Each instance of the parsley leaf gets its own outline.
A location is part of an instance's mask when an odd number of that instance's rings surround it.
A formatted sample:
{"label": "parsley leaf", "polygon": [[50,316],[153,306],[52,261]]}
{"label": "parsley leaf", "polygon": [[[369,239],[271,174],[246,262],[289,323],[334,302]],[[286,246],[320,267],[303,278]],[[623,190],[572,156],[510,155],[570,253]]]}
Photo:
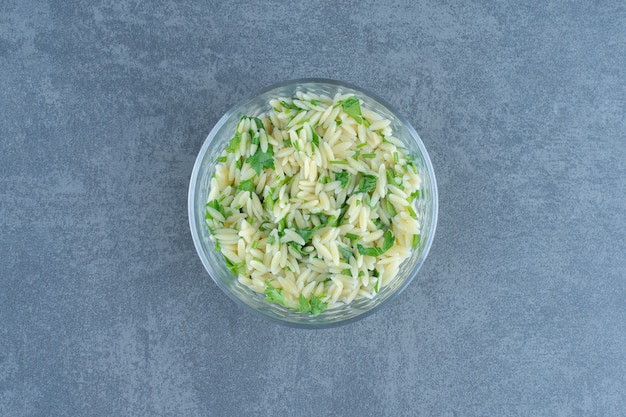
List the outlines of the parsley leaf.
{"label": "parsley leaf", "polygon": [[306,313],[310,312],[311,308],[311,306],[309,300],[302,294],[300,294],[299,299],[299,301],[298,310],[304,313]]}
{"label": "parsley leaf", "polygon": [[354,97],[350,97],[342,103],[343,110],[360,124],[362,121],[362,115],[360,105],[360,103],[358,99]]}
{"label": "parsley leaf", "polygon": [[285,301],[283,289],[277,289],[270,284],[269,280],[264,283],[266,284],[265,293],[266,297],[266,301],[276,303],[281,305],[286,306]]}
{"label": "parsley leaf", "polygon": [[391,218],[397,215],[397,213],[392,203],[387,199],[386,200],[386,207],[387,211]]}
{"label": "parsley leaf", "polygon": [[316,316],[320,314],[327,309],[328,305],[328,303],[323,302],[317,297],[313,294],[311,294],[310,298],[311,314],[312,316]]}
{"label": "parsley leaf", "polygon": [[247,180],[243,181],[238,185],[237,189],[245,191],[254,192],[256,187],[255,188],[254,182],[251,178]]}
{"label": "parsley leaf", "polygon": [[346,233],[345,236],[347,238],[351,240],[355,240],[359,238],[359,236],[355,234],[350,233]]}
{"label": "parsley leaf", "polygon": [[395,239],[391,231],[387,230],[383,235],[384,239],[382,248],[366,248],[360,244],[357,244],[357,249],[360,254],[366,256],[371,256],[375,257],[380,255],[384,253],[390,249],[394,245]]}
{"label": "parsley leaf", "polygon": [[267,152],[263,152],[260,146],[255,153],[255,154],[248,158],[246,162],[250,164],[257,174],[260,175],[262,170],[266,168],[270,168],[274,169],[275,165],[274,166],[273,150],[271,146],[267,148]]}
{"label": "parsley leaf", "polygon": [[235,275],[239,275],[239,270],[245,266],[245,261],[243,261],[239,263],[234,263],[224,256],[225,261],[226,265],[231,272]]}
{"label": "parsley leaf", "polygon": [[319,137],[313,128],[311,128],[312,136],[312,144],[319,148]]}
{"label": "parsley leaf", "polygon": [[280,101],[280,104],[286,109],[297,110],[301,110],[299,107],[294,104],[288,102],[283,100],[284,101]]}
{"label": "parsley leaf", "polygon": [[340,182],[341,183],[341,187],[344,188],[346,187],[349,181],[349,173],[346,171],[340,171],[342,172],[335,173],[335,180]]}
{"label": "parsley leaf", "polygon": [[264,129],[264,125],[262,121],[258,118],[254,117],[255,118],[251,118],[255,123],[257,127],[257,129]]}
{"label": "parsley leaf", "polygon": [[[220,213],[226,218],[227,216],[223,206],[222,206],[218,200],[212,200],[205,205],[208,207],[210,207],[214,209]],[[212,220],[213,218],[209,213],[210,212],[206,211],[205,217]]]}
{"label": "parsley leaf", "polygon": [[296,242],[291,241],[287,243],[289,247],[290,247],[297,253],[303,256],[309,255],[301,249],[303,247]]}
{"label": "parsley leaf", "polygon": [[226,146],[226,151],[229,153],[234,153],[238,148],[241,141],[242,136],[238,131],[232,139],[231,137],[231,139],[227,147]]}
{"label": "parsley leaf", "polygon": [[377,179],[376,176],[368,174],[363,176],[357,186],[357,187],[354,192],[357,193],[367,193],[375,189],[376,187],[376,183]]}
{"label": "parsley leaf", "polygon": [[339,246],[339,249],[341,253],[344,260],[348,261],[353,257],[353,253],[351,249],[345,246]]}

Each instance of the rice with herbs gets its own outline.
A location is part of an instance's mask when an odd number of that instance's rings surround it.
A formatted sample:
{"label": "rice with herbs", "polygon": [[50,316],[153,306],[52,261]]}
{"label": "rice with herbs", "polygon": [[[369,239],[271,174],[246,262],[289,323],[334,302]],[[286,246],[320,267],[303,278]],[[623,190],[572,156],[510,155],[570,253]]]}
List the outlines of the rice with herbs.
{"label": "rice with herbs", "polygon": [[259,117],[242,117],[234,135],[217,161],[206,206],[206,221],[213,240],[221,251],[230,270],[238,276],[239,282],[264,295],[268,301],[315,315],[329,308],[364,297],[372,298],[395,277],[402,262],[409,257],[419,240],[420,223],[412,204],[419,195],[421,180],[414,162],[390,129],[390,121],[362,106],[357,97],[351,94],[329,97],[299,92],[295,98],[278,98],[270,101],[271,111]]}

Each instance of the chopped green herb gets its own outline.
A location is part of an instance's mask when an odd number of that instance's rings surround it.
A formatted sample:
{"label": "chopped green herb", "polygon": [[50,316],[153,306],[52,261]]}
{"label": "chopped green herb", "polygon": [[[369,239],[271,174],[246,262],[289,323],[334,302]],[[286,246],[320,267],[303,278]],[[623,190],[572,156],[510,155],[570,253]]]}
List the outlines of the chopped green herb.
{"label": "chopped green herb", "polygon": [[259,145],[260,141],[260,135],[256,134],[253,134],[255,133],[251,131],[251,144],[254,145]]}
{"label": "chopped green herb", "polygon": [[328,303],[322,302],[320,298],[317,297],[313,294],[310,295],[311,314],[312,316],[316,316],[320,314],[327,309],[328,305]]}
{"label": "chopped green herb", "polygon": [[413,236],[412,243],[412,247],[415,248],[419,245],[419,234],[414,234]]}
{"label": "chopped green herb", "polygon": [[363,119],[363,123],[366,128],[369,128],[370,127],[370,123],[367,119]]}
{"label": "chopped green herb", "polygon": [[246,219],[249,224],[252,225],[254,223],[254,219],[251,217],[249,217]]}
{"label": "chopped green herb", "polygon": [[324,176],[320,178],[319,183],[324,184],[331,182],[331,178],[328,176]]}
{"label": "chopped green herb", "polygon": [[397,213],[392,203],[387,199],[386,200],[386,207],[387,211],[391,218],[397,215]]}
{"label": "chopped green herb", "polygon": [[304,256],[308,255],[308,254],[304,252],[303,253],[302,246],[295,242],[291,241],[287,243],[289,247],[290,247],[297,253]]}
{"label": "chopped green herb", "polygon": [[283,145],[286,147],[291,147],[292,145],[292,144],[291,140],[283,140]]}
{"label": "chopped green herb", "polygon": [[383,235],[384,239],[382,248],[366,248],[360,244],[357,244],[357,249],[360,254],[366,256],[371,256],[375,257],[380,255],[384,253],[388,250],[394,245],[395,238],[389,229]]}
{"label": "chopped green herb", "polygon": [[415,219],[417,219],[417,215],[413,208],[411,206],[407,206],[407,210],[411,216],[412,217]]}
{"label": "chopped green herb", "polygon": [[262,121],[258,118],[254,117],[255,118],[250,118],[255,122],[257,129],[264,129],[264,125]]}
{"label": "chopped green herb", "polygon": [[377,179],[376,176],[368,174],[363,176],[357,186],[357,187],[354,192],[357,193],[367,193],[375,189],[376,187],[376,183]]}
{"label": "chopped green herb", "polygon": [[338,118],[334,121],[336,121],[336,126],[340,126],[342,124],[342,120]]}
{"label": "chopped green herb", "polygon": [[320,101],[315,99],[311,99],[309,102],[313,105],[316,106],[320,104],[321,103]]}
{"label": "chopped green herb", "polygon": [[341,187],[344,188],[346,187],[350,179],[349,176],[350,174],[346,171],[340,171],[342,172],[335,173],[335,180],[340,182],[341,183]]}
{"label": "chopped green herb", "polygon": [[311,306],[309,300],[302,294],[300,294],[299,299],[299,301],[298,310],[303,313],[307,313],[311,311]]}
{"label": "chopped green herb", "polygon": [[236,166],[240,171],[243,165],[243,158],[239,158],[236,162]]}
{"label": "chopped green herb", "polygon": [[376,154],[374,153],[369,153],[365,154],[362,154],[361,157],[364,158],[375,158],[376,156]]}
{"label": "chopped green herb", "polygon": [[399,156],[398,152],[394,152],[394,162],[397,163],[399,162]]}
{"label": "chopped green herb", "polygon": [[306,243],[310,241],[314,233],[325,225],[321,224],[320,225],[315,227],[311,229],[302,229],[294,228],[293,230],[299,235],[300,235],[305,242]]}
{"label": "chopped green herb", "polygon": [[313,128],[311,128],[312,136],[312,144],[317,147],[319,148],[319,137]]}
{"label": "chopped green herb", "polygon": [[243,261],[239,263],[233,263],[231,260],[224,256],[225,261],[226,265],[231,272],[235,275],[239,275],[239,270],[245,266],[245,261]]}
{"label": "chopped green herb", "polygon": [[283,289],[277,289],[270,284],[269,280],[264,283],[266,284],[265,293],[266,297],[266,301],[276,303],[281,305],[286,306],[284,296]]}
{"label": "chopped green herb", "polygon": [[379,278],[378,277],[374,286],[374,289],[375,293],[378,293],[380,289],[380,285],[381,279]]}
{"label": "chopped green herb", "polygon": [[362,115],[361,110],[360,103],[358,99],[354,97],[350,97],[342,103],[343,110],[354,119],[359,123],[362,123]]}
{"label": "chopped green herb", "polygon": [[407,197],[407,201],[410,203],[411,203],[417,198],[419,198],[420,194],[420,190],[416,190]]}
{"label": "chopped green herb", "polygon": [[273,235],[269,235],[267,239],[267,244],[272,245],[275,243],[275,236]]}
{"label": "chopped green herb", "polygon": [[253,179],[249,179],[244,181],[243,181],[238,185],[237,189],[245,191],[254,192],[256,187],[255,187]]}
{"label": "chopped green herb", "polygon": [[340,245],[339,248],[340,251],[342,256],[345,261],[349,261],[353,256],[353,253],[351,249],[345,246]]}
{"label": "chopped green herb", "polygon": [[362,277],[365,276],[365,272],[363,271],[359,271],[358,276],[358,277]]}
{"label": "chopped green herb", "polygon": [[301,110],[299,107],[294,104],[290,103],[286,101],[280,101],[280,104],[286,109],[297,110]]}
{"label": "chopped green herb", "polygon": [[295,141],[297,142],[293,142],[293,144],[294,148],[298,151],[302,150],[301,149],[299,145],[299,142]]}
{"label": "chopped green herb", "polygon": [[356,146],[357,149],[364,147],[367,145],[367,142],[363,142],[365,143],[362,143]]}
{"label": "chopped green herb", "polygon": [[248,158],[246,162],[250,164],[257,174],[260,175],[262,170],[266,168],[270,168],[274,169],[274,165],[273,150],[271,146],[269,146],[266,152],[263,152],[260,147],[257,150],[254,155]]}
{"label": "chopped green herb", "polygon": [[376,227],[379,230],[384,228],[384,224],[382,222],[379,218],[375,218],[377,219],[372,220],[373,223]]}
{"label": "chopped green herb", "polygon": [[227,157],[226,156],[222,156],[222,157],[217,158],[217,162],[221,162],[222,163],[227,161]]}
{"label": "chopped green herb", "polygon": [[[208,207],[210,207],[214,209],[220,213],[226,218],[226,213],[223,206],[222,206],[218,200],[212,200],[205,205]],[[206,214],[206,218],[210,219],[214,219],[213,218],[207,211]]]}
{"label": "chopped green herb", "polygon": [[399,187],[400,185],[400,184],[396,182],[395,175],[395,174],[391,168],[387,168],[386,171],[387,181],[388,183]]}
{"label": "chopped green herb", "polygon": [[286,216],[279,221],[279,231],[284,231],[284,230],[286,227]]}
{"label": "chopped green herb", "polygon": [[360,154],[360,151],[356,151],[353,155],[353,159],[356,160],[357,160]]}
{"label": "chopped green herb", "polygon": [[231,139],[227,147],[226,146],[226,151],[229,153],[234,153],[238,148],[241,141],[242,136],[238,131],[232,139],[231,137]]}
{"label": "chopped green herb", "polygon": [[351,240],[355,240],[359,238],[360,237],[354,234],[348,233],[347,234],[346,232],[345,237]]}
{"label": "chopped green herb", "polygon": [[251,246],[252,246],[253,249],[256,249],[258,245],[258,240],[257,240],[253,242]]}
{"label": "chopped green herb", "polygon": [[341,272],[342,275],[351,276],[352,276],[352,272],[351,269],[343,269]]}
{"label": "chopped green herb", "polygon": [[343,165],[348,165],[348,163],[347,161],[339,160],[334,160],[330,161],[330,164]]}

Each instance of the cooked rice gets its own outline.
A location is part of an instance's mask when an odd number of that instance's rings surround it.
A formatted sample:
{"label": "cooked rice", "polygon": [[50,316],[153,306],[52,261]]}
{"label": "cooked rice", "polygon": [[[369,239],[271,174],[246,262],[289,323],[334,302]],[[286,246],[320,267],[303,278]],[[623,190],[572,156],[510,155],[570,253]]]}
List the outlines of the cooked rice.
{"label": "cooked rice", "polygon": [[419,239],[420,218],[412,203],[419,195],[421,180],[414,163],[399,140],[392,136],[391,122],[372,110],[358,106],[360,114],[354,112],[355,97],[351,94],[337,95],[333,98],[299,91],[296,98],[279,98],[270,100],[271,110],[259,117],[241,117],[235,136],[220,156],[211,179],[205,218],[213,240],[218,245],[230,269],[238,275],[239,282],[255,291],[268,294],[275,290],[272,300],[303,312],[317,300],[322,309],[349,303],[358,298],[372,298],[395,277],[401,264],[409,257]]}

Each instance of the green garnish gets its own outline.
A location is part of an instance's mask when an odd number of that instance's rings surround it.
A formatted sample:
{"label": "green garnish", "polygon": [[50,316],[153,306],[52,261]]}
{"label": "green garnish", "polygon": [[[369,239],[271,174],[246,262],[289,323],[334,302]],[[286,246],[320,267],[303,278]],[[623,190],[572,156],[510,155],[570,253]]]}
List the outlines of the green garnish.
{"label": "green garnish", "polygon": [[291,140],[283,140],[283,145],[286,147],[291,147],[292,145],[292,144]]}
{"label": "green garnish", "polygon": [[374,153],[369,153],[365,154],[362,154],[361,157],[364,158],[375,158],[376,156],[376,154]]}
{"label": "green garnish", "polygon": [[243,158],[239,158],[236,162],[236,167],[241,170],[241,169],[243,165]]}
{"label": "green garnish", "polygon": [[362,244],[357,244],[357,249],[360,254],[366,256],[371,256],[375,257],[380,255],[384,253],[394,246],[395,238],[389,229],[383,235],[384,239],[382,248],[367,248],[361,245]]}
{"label": "green garnish", "polygon": [[407,197],[407,201],[410,203],[411,203],[417,198],[420,196],[420,190],[416,190]]}
{"label": "green garnish", "polygon": [[269,235],[267,239],[267,244],[272,245],[275,243],[275,236],[273,235]]}
{"label": "green garnish", "polygon": [[324,184],[331,182],[331,178],[328,176],[324,176],[320,178],[319,183]]}
{"label": "green garnish", "polygon": [[245,261],[243,261],[239,263],[233,263],[231,260],[224,256],[225,261],[226,265],[231,272],[235,275],[239,275],[239,270],[243,267],[245,266]]}
{"label": "green garnish", "polygon": [[341,275],[352,276],[352,272],[351,269],[344,269],[341,271]]}
{"label": "green garnish", "polygon": [[227,161],[227,157],[226,156],[222,156],[222,157],[217,158],[217,162],[221,162],[222,163]]}
{"label": "green garnish", "polygon": [[291,247],[295,252],[300,254],[300,255],[304,256],[308,255],[307,253],[303,252],[302,247],[301,245],[300,245],[296,242],[291,241],[287,243],[289,247]]}
{"label": "green garnish", "polygon": [[251,246],[252,246],[253,249],[256,249],[258,245],[258,240],[256,241],[254,241]]}
{"label": "green garnish", "polygon": [[353,253],[351,249],[345,246],[341,246],[340,244],[339,249],[340,251],[344,260],[347,261],[348,261],[353,257]]}
{"label": "green garnish", "polygon": [[360,103],[358,99],[354,97],[350,97],[342,103],[343,110],[360,124],[363,120],[360,106]]}
{"label": "green garnish", "polygon": [[350,179],[349,177],[349,173],[346,171],[340,171],[342,172],[335,173],[335,180],[340,182],[341,183],[341,187],[344,188],[346,187]]}
{"label": "green garnish", "polygon": [[417,219],[417,215],[411,206],[407,206],[407,210],[411,216],[412,218]]}
{"label": "green garnish", "polygon": [[276,303],[281,305],[286,306],[285,301],[283,289],[277,289],[271,285],[270,281],[265,281],[266,287],[265,289],[266,301]]}
{"label": "green garnish", "polygon": [[238,131],[232,139],[231,137],[231,139],[227,147],[226,146],[226,151],[229,153],[234,153],[238,148],[241,141],[242,136]]}
{"label": "green garnish", "polygon": [[258,118],[254,117],[255,118],[251,118],[255,123],[257,127],[257,129],[264,129],[264,125],[262,121]]}
{"label": "green garnish", "polygon": [[[222,206],[218,200],[212,200],[205,205],[208,207],[210,207],[214,209],[220,213],[225,217],[223,218],[227,218],[227,216],[223,206]],[[205,215],[206,218],[211,220],[214,218],[209,214],[208,210]]]}
{"label": "green garnish", "polygon": [[262,170],[266,168],[270,168],[274,169],[274,165],[273,150],[271,146],[268,146],[267,152],[263,152],[260,147],[257,150],[254,155],[248,158],[246,162],[250,164],[257,174],[260,175]]}
{"label": "green garnish", "polygon": [[260,141],[260,135],[256,134],[255,136],[254,132],[250,131],[251,137],[251,144],[254,145],[259,145]]}
{"label": "green garnish", "polygon": [[298,310],[304,313],[311,313],[312,316],[316,316],[320,314],[327,309],[328,304],[323,302],[317,297],[313,294],[310,295],[310,299],[308,300],[303,296],[305,295],[300,294],[299,301]]}
{"label": "green garnish", "polygon": [[392,217],[396,216],[397,213],[392,203],[387,199],[386,202],[386,207],[388,214]]}
{"label": "green garnish", "polygon": [[351,233],[347,233],[346,232],[345,237],[351,240],[355,240],[359,238],[360,237],[356,235]]}
{"label": "green garnish", "polygon": [[372,175],[366,174],[361,179],[357,186],[357,187],[354,192],[357,193],[367,193],[375,189],[377,180],[376,176]]}
{"label": "green garnish", "polygon": [[245,191],[254,192],[256,187],[255,188],[254,182],[251,178],[247,180],[243,181],[238,185],[237,189]]}
{"label": "green garnish", "polygon": [[330,164],[343,165],[348,165],[348,163],[347,161],[339,160],[334,160],[330,161]]}
{"label": "green garnish", "polygon": [[419,242],[419,234],[414,234],[413,237],[412,243],[412,247],[415,248],[418,246]]}
{"label": "green garnish", "polygon": [[394,162],[397,163],[399,162],[399,156],[398,152],[394,152]]}
{"label": "green garnish", "polygon": [[400,187],[400,184],[396,182],[395,175],[392,169],[391,168],[387,168],[386,171],[387,182],[390,184]]}
{"label": "green garnish", "polygon": [[378,230],[379,228],[379,230],[384,228],[384,224],[382,222],[379,218],[372,220],[373,224],[375,225]]}
{"label": "green garnish", "polygon": [[364,147],[367,145],[367,142],[363,142],[365,143],[362,143],[356,146],[357,149]]}
{"label": "green garnish", "polygon": [[319,148],[319,137],[313,128],[311,128],[312,136],[312,144]]}
{"label": "green garnish", "polygon": [[296,110],[301,110],[299,107],[294,104],[290,103],[286,101],[280,101],[280,103],[285,109]]}

